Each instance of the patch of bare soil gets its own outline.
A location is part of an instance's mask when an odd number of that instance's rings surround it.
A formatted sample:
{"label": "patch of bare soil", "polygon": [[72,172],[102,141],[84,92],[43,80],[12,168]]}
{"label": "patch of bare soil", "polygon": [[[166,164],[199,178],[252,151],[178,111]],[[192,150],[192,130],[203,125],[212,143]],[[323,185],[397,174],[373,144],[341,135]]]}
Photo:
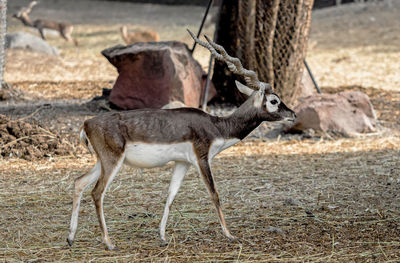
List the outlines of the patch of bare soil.
{"label": "patch of bare soil", "polygon": [[22,120],[12,120],[4,115],[0,115],[0,148],[2,157],[14,157],[30,160],[32,160],[44,157],[50,157],[56,155],[68,155],[74,153],[74,147],[67,141],[57,134],[50,131],[38,125],[27,123]]}

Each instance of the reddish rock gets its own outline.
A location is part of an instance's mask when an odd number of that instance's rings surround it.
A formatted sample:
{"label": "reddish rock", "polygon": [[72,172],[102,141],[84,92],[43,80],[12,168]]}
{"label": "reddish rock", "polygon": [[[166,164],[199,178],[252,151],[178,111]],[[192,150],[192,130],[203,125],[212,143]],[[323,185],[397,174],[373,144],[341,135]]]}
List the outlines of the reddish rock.
{"label": "reddish rock", "polygon": [[[190,107],[197,107],[201,104],[203,91],[205,87],[205,73],[198,62],[194,60],[186,45],[180,42],[173,41],[169,42],[156,42],[138,43],[128,46],[123,46],[119,45],[102,51],[102,54],[117,68],[119,75],[111,92],[109,100],[113,104],[122,109],[155,108],[160,108],[172,101],[180,101]],[[212,85],[209,94],[208,101],[217,93]]]}
{"label": "reddish rock", "polygon": [[302,99],[299,104],[294,108],[297,118],[295,125],[290,130],[303,130],[312,129],[317,131],[321,131],[329,133],[340,134],[344,136],[352,136],[361,133],[365,133],[374,132],[376,128],[376,115],[372,105],[367,95],[358,91],[351,91],[347,92],[342,92],[335,94],[316,94]]}

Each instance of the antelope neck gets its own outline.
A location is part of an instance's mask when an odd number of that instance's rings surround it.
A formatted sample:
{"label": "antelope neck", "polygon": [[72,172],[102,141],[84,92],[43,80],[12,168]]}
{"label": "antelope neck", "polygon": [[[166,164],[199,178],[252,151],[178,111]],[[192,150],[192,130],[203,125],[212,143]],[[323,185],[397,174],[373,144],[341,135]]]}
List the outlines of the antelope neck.
{"label": "antelope neck", "polygon": [[21,15],[21,20],[22,22],[25,26],[29,26],[33,27],[33,25],[32,20],[28,17],[30,16],[24,15],[22,17]]}
{"label": "antelope neck", "polygon": [[128,39],[128,32],[127,27],[122,27],[121,30],[122,36],[126,39]]}
{"label": "antelope neck", "polygon": [[253,106],[253,102],[250,100],[241,105],[233,114],[227,117],[220,118],[216,125],[224,138],[237,138],[241,140],[243,139],[256,128],[260,125],[263,120],[259,117],[257,112]]}

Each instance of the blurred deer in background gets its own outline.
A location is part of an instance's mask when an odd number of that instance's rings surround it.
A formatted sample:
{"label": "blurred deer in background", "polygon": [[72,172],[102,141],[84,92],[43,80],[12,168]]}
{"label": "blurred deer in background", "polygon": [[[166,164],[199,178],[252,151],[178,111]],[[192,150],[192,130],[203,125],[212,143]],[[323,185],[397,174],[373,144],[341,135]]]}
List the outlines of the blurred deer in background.
{"label": "blurred deer in background", "polygon": [[120,30],[122,38],[127,45],[133,44],[139,42],[158,42],[159,40],[159,34],[150,30],[146,30],[135,32],[128,32],[127,26],[125,25],[120,27]]}
{"label": "blurred deer in background", "polygon": [[226,62],[230,70],[234,73],[244,77],[248,86],[236,81],[237,89],[249,97],[233,114],[227,117],[219,117],[210,115],[199,109],[191,108],[165,109],[142,109],[101,115],[85,121],[81,130],[80,136],[81,140],[91,152],[95,153],[97,162],[90,172],[76,179],[73,200],[69,235],[67,239],[68,244],[72,245],[77,228],[80,202],[84,190],[91,184],[96,183],[92,194],[102,234],[103,241],[110,250],[115,248],[109,236],[103,212],[103,200],[108,187],[124,164],[140,168],[149,168],[162,166],[171,161],[176,162],[169,188],[168,195],[160,225],[159,232],[163,245],[167,242],[165,234],[167,221],[171,205],[189,168],[193,165],[199,173],[209,193],[216,210],[223,233],[228,239],[235,240],[226,224],[211,169],[211,161],[217,154],[239,142],[244,138],[264,121],[286,121],[293,122],[296,118],[295,113],[286,106],[273,91],[269,84],[259,81],[254,71],[244,69],[239,59],[229,56],[223,47],[206,38],[209,43],[201,41],[189,31],[194,40],[204,47],[208,48],[215,58]]}
{"label": "blurred deer in background", "polygon": [[37,19],[33,21],[30,19],[29,14],[34,6],[39,2],[33,0],[27,7],[23,7],[16,13],[11,16],[19,20],[26,26],[32,27],[36,28],[39,32],[43,40],[46,40],[44,33],[44,29],[49,29],[53,30],[58,31],[61,36],[68,42],[73,42],[75,46],[78,46],[78,43],[76,39],[72,38],[73,26],[70,24],[41,19]]}

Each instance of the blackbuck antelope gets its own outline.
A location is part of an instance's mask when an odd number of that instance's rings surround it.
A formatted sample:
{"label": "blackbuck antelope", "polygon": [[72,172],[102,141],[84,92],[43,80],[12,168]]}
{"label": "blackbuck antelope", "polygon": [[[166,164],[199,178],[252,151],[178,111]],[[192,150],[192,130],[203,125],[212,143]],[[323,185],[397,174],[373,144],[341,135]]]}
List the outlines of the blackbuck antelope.
{"label": "blackbuck antelope", "polygon": [[159,34],[150,30],[145,30],[134,32],[128,32],[127,26],[121,26],[120,28],[121,36],[124,41],[127,45],[133,44],[139,42],[158,42],[159,40]]}
{"label": "blackbuck antelope", "polygon": [[23,7],[16,13],[11,16],[19,20],[26,26],[36,28],[39,32],[43,40],[45,40],[44,29],[49,29],[53,30],[58,31],[61,36],[68,42],[73,42],[75,46],[78,46],[78,41],[71,36],[73,31],[73,27],[71,24],[63,23],[52,21],[41,19],[37,19],[32,21],[29,15],[32,9],[37,3],[36,1],[32,1],[27,7]]}
{"label": "blackbuck antelope", "polygon": [[189,31],[195,41],[209,50],[217,59],[225,61],[233,72],[244,77],[249,87],[236,81],[237,89],[250,97],[229,117],[219,117],[210,115],[198,109],[192,108],[166,109],[143,109],[114,113],[108,113],[85,121],[80,133],[81,140],[97,157],[97,162],[90,172],[76,179],[69,235],[67,239],[68,243],[72,245],[77,227],[80,202],[84,190],[91,184],[97,182],[92,192],[92,197],[95,205],[104,243],[108,249],[114,249],[107,230],[103,209],[103,201],[106,190],[124,163],[129,165],[141,168],[150,168],[164,165],[173,160],[175,165],[159,230],[162,242],[166,244],[166,225],[171,205],[181,185],[185,175],[191,165],[195,166],[205,184],[215,206],[221,227],[225,236],[233,241],[235,238],[228,229],[224,217],[210,167],[211,161],[218,153],[242,140],[252,131],[264,121],[279,121],[284,120],[293,122],[296,114],[286,106],[273,91],[269,84],[258,81],[256,72],[244,69],[239,59],[229,56],[222,47],[207,38],[208,43],[202,41],[197,38]]}

